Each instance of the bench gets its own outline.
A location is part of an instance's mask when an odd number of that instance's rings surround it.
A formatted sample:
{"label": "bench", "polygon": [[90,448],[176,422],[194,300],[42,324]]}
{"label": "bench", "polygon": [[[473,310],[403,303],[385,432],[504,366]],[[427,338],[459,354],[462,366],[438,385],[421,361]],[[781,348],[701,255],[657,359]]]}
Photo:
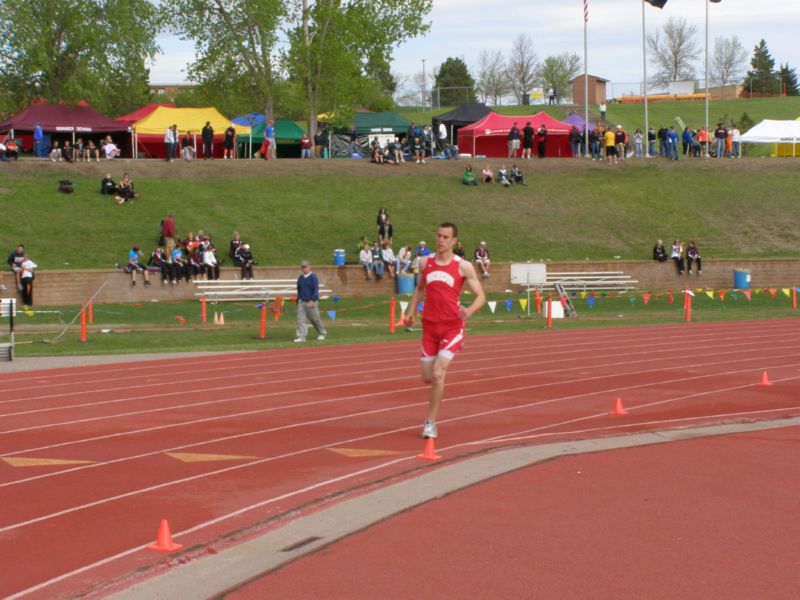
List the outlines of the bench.
{"label": "bench", "polygon": [[15,338],[14,337],[14,318],[16,314],[16,299],[11,298],[0,299],[0,317],[9,317],[9,342],[0,343],[0,361],[13,361],[14,357]]}
{"label": "bench", "polygon": [[556,284],[560,285],[566,292],[599,291],[631,291],[637,287],[638,281],[633,279],[622,271],[600,271],[588,272],[547,272],[545,282],[541,289],[555,290]]}
{"label": "bench", "polygon": [[[291,297],[296,294],[297,286],[297,279],[265,279],[243,280],[203,280],[194,282],[198,291],[193,295],[204,298],[212,303],[230,301],[250,302],[251,301],[268,303],[278,297]],[[331,290],[320,286],[320,293],[331,293]]]}

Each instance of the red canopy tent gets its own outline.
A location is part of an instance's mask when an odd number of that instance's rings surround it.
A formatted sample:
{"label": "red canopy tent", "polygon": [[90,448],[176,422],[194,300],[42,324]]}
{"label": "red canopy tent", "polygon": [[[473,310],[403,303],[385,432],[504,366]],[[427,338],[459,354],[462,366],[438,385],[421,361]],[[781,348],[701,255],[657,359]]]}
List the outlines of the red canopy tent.
{"label": "red canopy tent", "polygon": [[133,112],[116,118],[115,121],[131,126],[135,123],[154,112],[157,108],[162,107],[175,108],[176,104],[164,103],[150,103]]}
{"label": "red canopy tent", "polygon": [[9,133],[14,137],[22,140],[26,149],[32,147],[32,134],[37,124],[41,125],[43,132],[51,138],[62,141],[69,139],[73,144],[77,137],[81,137],[86,141],[91,138],[97,145],[107,134],[114,134],[114,141],[123,151],[123,155],[131,155],[130,127],[115,121],[97,111],[84,101],[80,101],[77,105],[35,103],[15,115],[0,123],[0,134]]}
{"label": "red canopy tent", "polygon": [[572,157],[568,136],[570,127],[544,112],[525,116],[506,116],[491,112],[482,119],[468,126],[461,128],[458,132],[458,146],[460,152],[499,158],[508,156],[508,134],[513,124],[517,123],[521,135],[522,130],[529,121],[535,131],[545,124],[548,134],[546,144],[546,157]]}

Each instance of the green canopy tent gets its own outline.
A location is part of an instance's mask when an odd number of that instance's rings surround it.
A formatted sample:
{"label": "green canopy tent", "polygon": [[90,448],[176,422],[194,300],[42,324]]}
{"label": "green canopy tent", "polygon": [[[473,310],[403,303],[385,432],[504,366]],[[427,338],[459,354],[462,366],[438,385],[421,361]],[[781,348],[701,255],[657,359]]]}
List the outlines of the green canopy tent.
{"label": "green canopy tent", "polygon": [[[277,158],[300,158],[300,141],[305,131],[291,119],[279,119],[275,121],[277,152]],[[251,135],[241,135],[237,137],[239,148],[239,156],[243,157],[252,156],[258,151],[265,138],[265,130],[266,124],[263,120],[253,125]]]}
{"label": "green canopy tent", "polygon": [[[411,123],[407,119],[392,111],[384,112],[356,112],[353,121],[358,137],[358,144],[364,157],[369,155],[369,145],[374,138],[404,137]],[[337,157],[350,157],[350,131],[337,129],[331,141],[333,155]]]}

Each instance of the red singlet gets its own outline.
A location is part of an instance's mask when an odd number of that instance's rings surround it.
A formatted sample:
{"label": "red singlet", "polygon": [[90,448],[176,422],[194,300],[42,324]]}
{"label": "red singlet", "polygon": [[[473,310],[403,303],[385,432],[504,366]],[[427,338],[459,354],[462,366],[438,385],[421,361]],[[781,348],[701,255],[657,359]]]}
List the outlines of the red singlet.
{"label": "red singlet", "polygon": [[446,322],[461,321],[459,314],[459,302],[462,289],[465,278],[459,272],[461,257],[453,255],[451,261],[446,265],[436,264],[435,255],[430,255],[422,274],[425,285],[425,299],[423,311],[423,321],[438,322]]}

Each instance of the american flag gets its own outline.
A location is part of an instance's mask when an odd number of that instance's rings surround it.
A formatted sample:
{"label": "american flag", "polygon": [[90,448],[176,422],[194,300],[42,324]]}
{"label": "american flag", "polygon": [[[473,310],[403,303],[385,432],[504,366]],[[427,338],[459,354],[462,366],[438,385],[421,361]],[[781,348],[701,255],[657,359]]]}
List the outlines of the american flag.
{"label": "american flag", "polygon": [[583,0],[584,8],[584,18],[585,22],[588,22],[588,0]]}

